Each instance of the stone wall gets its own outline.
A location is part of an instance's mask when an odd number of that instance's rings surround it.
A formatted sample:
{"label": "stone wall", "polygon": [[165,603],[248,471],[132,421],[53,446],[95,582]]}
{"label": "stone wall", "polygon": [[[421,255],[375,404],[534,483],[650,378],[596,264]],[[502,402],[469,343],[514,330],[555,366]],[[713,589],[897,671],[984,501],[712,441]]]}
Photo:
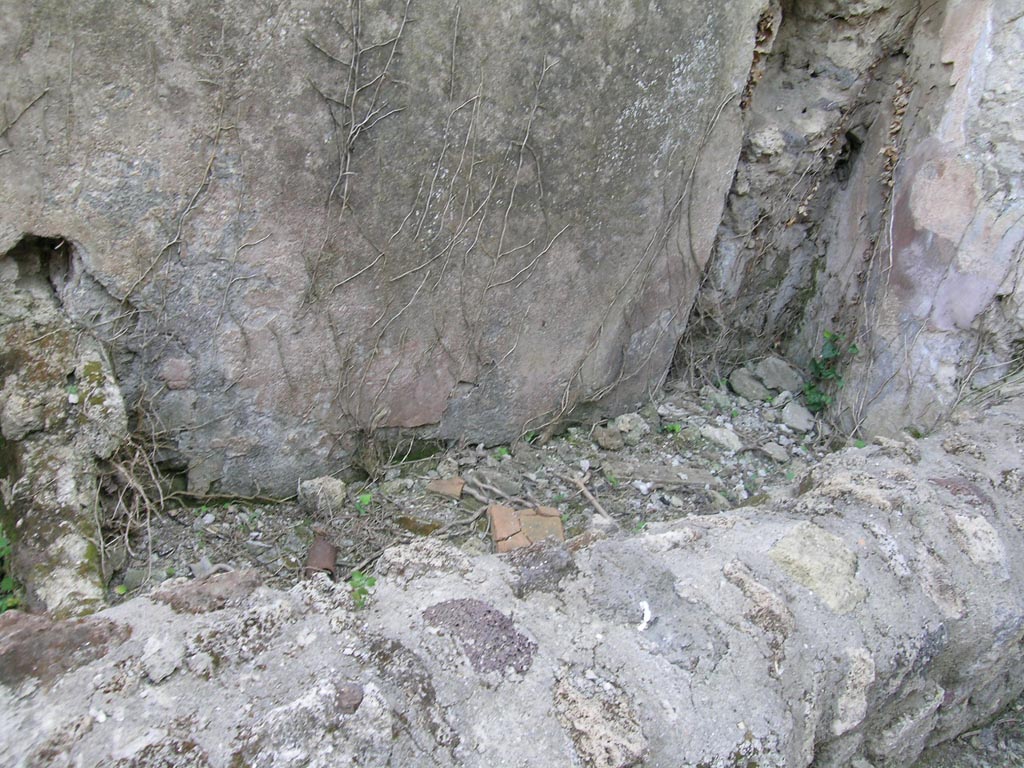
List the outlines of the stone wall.
{"label": "stone wall", "polygon": [[[895,112],[887,111],[866,150],[892,154],[892,193],[878,235],[855,227],[850,216],[837,216],[836,237],[825,259],[840,284],[852,270],[838,266],[848,249],[875,248],[865,292],[865,309],[858,309],[869,353],[850,370],[858,384],[846,397],[851,423],[862,423],[869,433],[890,432],[903,426],[922,431],[932,429],[961,399],[982,395],[1006,377],[1020,371],[1024,360],[1024,309],[1017,289],[1024,262],[1024,204],[1020,192],[1024,158],[1024,100],[1021,96],[1024,76],[1013,63],[1024,46],[1024,25],[1018,4],[1003,2],[951,2],[943,15],[935,9],[922,11],[916,23],[913,48],[906,70],[892,95]],[[827,285],[823,296],[834,295],[834,285]],[[902,120],[898,137],[890,136]]]}
{"label": "stone wall", "polygon": [[739,100],[747,82],[762,0],[642,4],[512,2],[482,7],[438,0],[321,2],[138,3],[127,5],[4,2],[0,6],[5,126],[0,141],[0,253],[29,235],[63,238],[72,245],[76,280],[59,297],[70,318],[110,347],[129,404],[152,415],[187,466],[189,487],[194,491],[290,492],[298,478],[343,468],[366,435],[411,429],[426,437],[495,442],[547,427],[583,403],[609,409],[641,398],[664,377],[707,258],[739,147]]}
{"label": "stone wall", "polygon": [[805,364],[821,350],[824,331],[841,332],[862,351],[845,372],[847,384],[831,414],[845,429],[891,434],[908,427],[920,432],[933,428],[963,396],[985,388],[1020,369],[1024,325],[1016,290],[1024,239],[1019,193],[1022,109],[1018,73],[1007,63],[1018,58],[1024,27],[1012,3],[985,2],[840,4],[826,1],[782,4],[781,22],[748,110],[743,150],[704,291],[700,295],[679,362],[691,365],[718,354],[731,363],[776,349]]}

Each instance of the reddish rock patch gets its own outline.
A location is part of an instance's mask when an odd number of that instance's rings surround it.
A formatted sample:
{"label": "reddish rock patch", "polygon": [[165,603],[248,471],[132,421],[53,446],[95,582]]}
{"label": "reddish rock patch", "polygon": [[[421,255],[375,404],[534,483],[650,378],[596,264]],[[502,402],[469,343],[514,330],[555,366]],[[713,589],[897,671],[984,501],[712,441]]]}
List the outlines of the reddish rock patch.
{"label": "reddish rock patch", "polygon": [[206,613],[222,609],[229,605],[236,605],[253,592],[262,582],[258,571],[246,569],[211,576],[174,587],[159,590],[152,595],[153,600],[167,604],[177,613]]}
{"label": "reddish rock patch", "polygon": [[131,634],[131,627],[108,620],[92,618],[56,621],[44,616],[9,610],[0,616],[0,684],[16,687],[28,678],[36,678],[45,683],[49,683],[61,675],[91,662],[106,654],[111,648],[124,642]]}

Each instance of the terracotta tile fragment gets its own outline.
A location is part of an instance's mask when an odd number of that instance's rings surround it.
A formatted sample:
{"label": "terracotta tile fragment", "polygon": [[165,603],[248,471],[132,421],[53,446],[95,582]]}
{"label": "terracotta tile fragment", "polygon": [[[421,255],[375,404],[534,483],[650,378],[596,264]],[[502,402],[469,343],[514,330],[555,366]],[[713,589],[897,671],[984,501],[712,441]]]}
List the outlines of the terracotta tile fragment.
{"label": "terracotta tile fragment", "polygon": [[488,509],[488,514],[491,525],[492,535],[498,553],[503,553],[551,538],[560,541],[564,541],[564,532],[559,511],[552,507],[543,507],[515,510],[504,505],[492,504]]}
{"label": "terracotta tile fragment", "polygon": [[500,542],[520,532],[521,528],[520,513],[510,507],[498,504],[490,504],[487,512],[492,531],[492,535],[495,542]]}
{"label": "terracotta tile fragment", "polygon": [[457,500],[461,498],[465,482],[460,476],[436,479],[429,482],[426,487],[427,492],[443,496]]}
{"label": "terracotta tile fragment", "polygon": [[551,538],[560,541],[564,540],[564,534],[560,517],[553,517],[534,514],[529,516],[524,514],[522,518],[522,531],[532,544]]}
{"label": "terracotta tile fragment", "polygon": [[496,552],[503,553],[530,546],[531,541],[524,533],[519,532],[508,538],[496,542]]}

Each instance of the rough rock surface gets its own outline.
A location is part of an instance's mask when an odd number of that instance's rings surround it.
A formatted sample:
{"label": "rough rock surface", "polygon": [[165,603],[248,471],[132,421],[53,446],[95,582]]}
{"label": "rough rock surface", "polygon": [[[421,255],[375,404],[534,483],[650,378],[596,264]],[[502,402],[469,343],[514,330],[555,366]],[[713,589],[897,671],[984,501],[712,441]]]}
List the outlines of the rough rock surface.
{"label": "rough rock surface", "polygon": [[113,460],[127,433],[127,411],[106,350],[93,336],[69,322],[59,306],[60,287],[78,278],[69,270],[68,247],[58,241],[39,240],[24,243],[0,260],[0,396],[0,526],[14,543],[13,571],[30,587],[26,599],[32,607],[45,609],[60,617],[93,612],[104,605],[104,575],[97,543],[100,536],[97,505],[100,461]]}
{"label": "rough rock surface", "polygon": [[166,602],[140,597],[102,612],[93,622],[110,628],[105,656],[80,659],[50,679],[36,678],[31,659],[45,656],[51,631],[21,648],[17,668],[30,672],[0,684],[0,706],[8,720],[0,735],[0,760],[6,764],[66,764],[263,765],[521,765],[776,766],[909,766],[922,750],[985,721],[1019,694],[1024,680],[1024,500],[1014,474],[1024,454],[1019,398],[925,440],[891,441],[832,454],[798,481],[789,496],[780,494],[761,506],[649,525],[640,536],[621,534],[566,546],[574,562],[541,590],[517,591],[524,555],[469,557],[449,545],[428,538],[385,554],[368,608],[357,610],[348,587],[317,576],[285,592],[259,587],[220,589],[225,574],[163,590],[191,589],[182,606],[217,604],[196,599],[196,591],[233,595],[219,610],[177,614]]}
{"label": "rough rock surface", "polygon": [[1018,189],[1024,163],[1024,75],[1017,63],[1024,48],[1024,27],[1018,3],[995,0],[922,2],[915,0],[867,0],[855,3],[813,0],[781,3],[760,28],[755,66],[759,80],[746,101],[744,146],[704,290],[700,294],[690,327],[705,340],[684,339],[683,353],[690,366],[707,370],[709,358],[725,355],[727,367],[780,348],[801,365],[821,352],[824,331],[838,332],[857,342],[861,354],[841,362],[847,387],[832,391],[844,428],[894,436],[907,426],[926,433],[966,394],[989,388],[1020,368],[1024,315],[1018,289],[1024,254],[1024,199]]}
{"label": "rough rock surface", "polygon": [[321,475],[352,459],[362,438],[387,429],[418,429],[425,435],[503,443],[587,403],[620,411],[660,383],[668,368],[714,237],[739,149],[739,98],[748,77],[762,0],[704,0],[656,5],[557,2],[527,4],[520,10],[436,0],[271,3],[234,0],[205,8],[187,0],[127,7],[4,0],[0,5],[0,99],[11,122],[0,135],[0,254],[12,249],[26,233],[66,238],[82,280],[63,293],[66,312],[113,344],[127,400],[143,399],[187,460],[190,490],[292,493],[299,478]]}

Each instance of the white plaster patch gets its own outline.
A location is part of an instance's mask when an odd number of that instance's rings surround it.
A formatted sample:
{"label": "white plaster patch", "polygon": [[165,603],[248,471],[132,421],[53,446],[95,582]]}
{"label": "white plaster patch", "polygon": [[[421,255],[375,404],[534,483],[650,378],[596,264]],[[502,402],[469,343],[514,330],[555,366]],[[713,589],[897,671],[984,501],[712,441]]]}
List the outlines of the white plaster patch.
{"label": "white plaster patch", "polygon": [[975,565],[986,566],[995,566],[1005,564],[1006,553],[998,534],[992,526],[984,517],[958,514],[954,516],[955,534],[961,547]]}

